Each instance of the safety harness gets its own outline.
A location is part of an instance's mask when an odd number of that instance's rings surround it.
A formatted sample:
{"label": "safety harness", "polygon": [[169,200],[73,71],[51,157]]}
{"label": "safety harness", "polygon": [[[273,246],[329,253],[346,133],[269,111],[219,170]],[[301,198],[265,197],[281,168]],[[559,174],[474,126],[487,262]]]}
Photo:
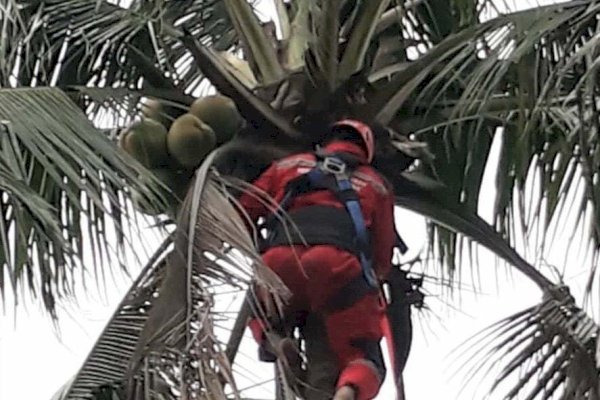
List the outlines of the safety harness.
{"label": "safety harness", "polygon": [[343,209],[331,206],[316,205],[303,207],[287,213],[292,223],[292,229],[288,229],[276,214],[271,215],[265,222],[268,234],[261,247],[264,249],[280,245],[299,244],[313,245],[322,244],[331,244],[351,252],[357,256],[360,261],[364,278],[372,289],[378,287],[378,281],[373,266],[370,238],[360,204],[358,193],[354,190],[351,180],[354,171],[362,163],[355,157],[346,153],[324,153],[318,150],[315,154],[317,162],[315,166],[306,173],[294,179],[287,185],[284,197],[280,204],[280,208],[287,212],[292,200],[299,195],[321,190],[329,190],[344,205]]}

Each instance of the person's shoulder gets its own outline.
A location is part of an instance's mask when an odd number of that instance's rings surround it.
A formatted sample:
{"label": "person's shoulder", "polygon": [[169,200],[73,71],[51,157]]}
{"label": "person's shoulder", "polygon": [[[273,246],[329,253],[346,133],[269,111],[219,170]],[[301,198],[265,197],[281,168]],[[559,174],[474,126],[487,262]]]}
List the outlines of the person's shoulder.
{"label": "person's shoulder", "polygon": [[375,189],[375,191],[382,195],[388,195],[392,193],[392,188],[388,180],[384,177],[376,170],[372,167],[368,165],[363,165],[354,172],[353,177],[367,183]]}
{"label": "person's shoulder", "polygon": [[316,165],[316,160],[314,154],[309,152],[302,153],[298,153],[287,156],[276,161],[275,164],[276,168],[280,169],[284,169],[298,167],[311,167]]}

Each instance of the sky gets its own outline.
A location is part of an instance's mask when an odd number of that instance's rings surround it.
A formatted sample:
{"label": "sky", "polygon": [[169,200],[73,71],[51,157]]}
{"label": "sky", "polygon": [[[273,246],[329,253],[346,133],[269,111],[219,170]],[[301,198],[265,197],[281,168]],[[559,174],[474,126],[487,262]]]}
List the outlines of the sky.
{"label": "sky", "polygon": [[[540,293],[533,284],[503,267],[497,268],[495,258],[482,249],[476,274],[481,282],[478,294],[465,290],[454,296],[444,293],[435,285],[428,285],[427,289],[431,292],[427,299],[429,311],[420,312],[414,319],[414,341],[404,378],[408,400],[451,399],[482,399],[481,394],[461,393],[462,381],[453,375],[459,367],[451,351],[472,335],[494,322],[534,304],[540,300]],[[4,310],[4,315],[0,317],[0,400],[14,399],[25,400],[49,399],[78,369],[131,282],[129,278],[117,273],[114,278],[108,278],[106,290],[99,291],[93,287],[80,291],[77,303],[67,304],[60,312],[60,336],[47,317],[30,301],[20,308],[16,320],[12,310]],[[396,227],[412,249],[409,257],[421,249],[427,236],[423,219],[407,211],[397,210]],[[246,372],[263,376],[268,374],[268,367],[254,360],[255,348],[248,338],[242,346],[242,358]],[[482,215],[489,214],[493,201],[493,182],[488,178],[480,206]],[[272,391],[270,383],[254,389],[253,394],[267,399]],[[567,283],[573,284],[576,294],[581,290],[583,274],[567,277]],[[394,394],[388,379],[377,399],[392,399]],[[273,15],[270,0],[263,0],[261,5],[264,16]],[[513,4],[519,7],[537,3],[551,3],[551,1],[528,2],[523,0],[514,0]],[[146,240],[148,247],[159,239],[150,231]],[[471,285],[470,277],[462,281],[467,286]],[[132,275],[140,266],[132,265]]]}

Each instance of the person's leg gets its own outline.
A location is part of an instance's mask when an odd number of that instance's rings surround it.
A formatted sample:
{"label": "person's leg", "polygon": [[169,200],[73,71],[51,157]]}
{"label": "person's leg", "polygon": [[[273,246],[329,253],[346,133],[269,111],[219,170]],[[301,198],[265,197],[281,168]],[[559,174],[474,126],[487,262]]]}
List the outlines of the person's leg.
{"label": "person's leg", "polygon": [[289,323],[294,324],[293,319],[297,313],[301,313],[303,309],[307,309],[306,302],[306,297],[305,293],[307,284],[307,280],[300,267],[297,262],[305,250],[303,247],[299,246],[295,249],[287,246],[280,246],[267,250],[263,255],[263,260],[268,267],[274,271],[290,291],[292,295],[284,311],[284,315],[266,315],[263,305],[267,302],[267,298],[271,294],[262,290],[255,290],[252,302],[252,317],[248,325],[255,340],[259,345],[263,343],[266,338],[264,333],[268,330],[284,338],[291,327]]}
{"label": "person's leg", "polygon": [[325,327],[321,340],[326,339],[337,363],[339,374],[337,381],[337,400],[355,400],[351,396],[356,392],[356,399],[363,400],[371,399],[378,392],[385,370],[379,345],[382,335],[380,323],[384,308],[380,303],[377,289],[369,286],[363,277],[360,263],[356,257],[350,253],[331,246],[314,246],[302,255],[302,263],[309,278],[307,296],[312,312],[323,318]]}
{"label": "person's leg", "polygon": [[349,307],[342,310],[335,310],[325,315],[325,323],[331,349],[338,359],[340,372],[336,385],[337,392],[333,400],[369,400],[375,397],[379,390],[385,374],[385,367],[380,346],[382,335],[380,323],[383,312],[383,308],[377,295],[371,294],[363,297]]}
{"label": "person's leg", "polygon": [[305,352],[307,363],[306,380],[303,391],[303,398],[313,400],[330,400],[334,394],[336,381],[339,375],[339,368],[337,360],[329,345],[323,318],[315,314],[310,314],[302,328],[302,335],[305,342]]}
{"label": "person's leg", "polygon": [[293,328],[298,325],[297,318],[302,318],[307,308],[305,297],[306,283],[306,277],[299,265],[298,261],[305,249],[300,246],[294,250],[290,247],[278,247],[268,250],[263,256],[264,263],[275,272],[291,292],[292,296],[284,311],[284,315],[261,315],[257,312],[262,308],[257,305],[264,303],[270,294],[265,292],[255,291],[257,295],[255,302],[253,316],[248,324],[254,338],[259,345],[259,360],[267,362],[274,362],[279,359],[283,363],[288,381],[294,385],[303,378],[302,359],[296,341],[292,337]]}

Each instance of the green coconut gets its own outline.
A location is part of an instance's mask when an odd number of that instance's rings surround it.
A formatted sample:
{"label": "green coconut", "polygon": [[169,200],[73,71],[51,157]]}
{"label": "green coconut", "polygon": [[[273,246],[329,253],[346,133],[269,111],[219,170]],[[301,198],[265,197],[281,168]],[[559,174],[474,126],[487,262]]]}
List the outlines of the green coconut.
{"label": "green coconut", "polygon": [[127,151],[127,144],[128,146],[127,138],[129,135],[129,130],[122,130],[119,135],[118,140],[119,147],[126,151]]}
{"label": "green coconut", "polygon": [[135,123],[123,134],[124,136],[121,147],[135,158],[147,168],[154,168],[168,165],[169,161],[169,155],[167,149],[167,130],[161,123],[151,119],[147,118]]}
{"label": "green coconut", "polygon": [[177,118],[173,123],[167,136],[167,145],[169,154],[183,167],[191,169],[199,166],[207,154],[215,148],[216,144],[216,140],[215,133],[212,128],[194,115],[188,113]]}
{"label": "green coconut", "polygon": [[163,108],[161,102],[155,99],[151,98],[145,98],[141,103],[141,112],[146,118],[150,118],[156,120],[163,112]]}
{"label": "green coconut", "polygon": [[242,118],[233,100],[227,97],[220,95],[213,95],[200,98],[193,102],[190,108],[189,113],[194,115],[207,124],[214,130],[217,140],[217,144],[222,144],[230,140],[240,128],[242,124]]}
{"label": "green coconut", "polygon": [[162,103],[158,100],[151,98],[146,98],[141,104],[141,112],[144,117],[151,119],[160,123],[168,129],[171,123],[171,120],[164,107]]}

